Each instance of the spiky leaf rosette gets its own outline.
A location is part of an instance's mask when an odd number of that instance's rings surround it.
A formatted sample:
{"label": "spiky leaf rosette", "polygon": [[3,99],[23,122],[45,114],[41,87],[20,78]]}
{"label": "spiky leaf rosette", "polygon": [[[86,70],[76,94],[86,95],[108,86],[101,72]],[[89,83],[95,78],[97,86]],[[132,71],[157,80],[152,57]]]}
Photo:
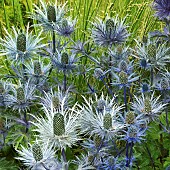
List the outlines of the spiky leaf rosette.
{"label": "spiky leaf rosette", "polygon": [[69,60],[69,58],[68,54],[64,52],[63,54],[62,52],[61,58],[61,62],[64,64],[68,64]]}
{"label": "spiky leaf rosette", "polygon": [[17,92],[17,100],[20,101],[20,102],[25,100],[25,98],[24,89],[21,87],[20,87],[16,90]]}
{"label": "spiky leaf rosette", "polygon": [[58,113],[56,113],[53,118],[53,124],[54,134],[58,136],[62,136],[65,132],[65,128],[64,117],[62,114]]}
{"label": "spiky leaf rosette", "polygon": [[41,75],[42,73],[41,69],[41,65],[39,61],[35,61],[34,64],[34,73],[37,75]]}
{"label": "spiky leaf rosette", "polygon": [[32,150],[33,154],[34,157],[37,162],[43,159],[43,155],[40,145],[36,143],[35,142],[32,146]]}
{"label": "spiky leaf rosette", "polygon": [[26,51],[26,38],[25,34],[22,33],[18,35],[17,40],[17,50],[24,52]]}
{"label": "spiky leaf rosette", "polygon": [[110,113],[106,113],[104,116],[103,120],[103,124],[104,128],[108,130],[109,129],[112,127],[112,118]]}
{"label": "spiky leaf rosette", "polygon": [[47,7],[47,17],[49,22],[56,22],[56,14],[55,7],[50,5]]}

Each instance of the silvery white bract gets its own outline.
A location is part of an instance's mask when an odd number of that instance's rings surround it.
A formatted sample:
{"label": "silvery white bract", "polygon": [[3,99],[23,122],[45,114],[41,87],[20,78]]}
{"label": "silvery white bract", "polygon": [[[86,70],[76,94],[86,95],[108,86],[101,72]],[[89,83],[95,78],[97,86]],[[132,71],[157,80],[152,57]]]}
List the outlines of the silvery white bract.
{"label": "silvery white bract", "polygon": [[46,168],[49,168],[47,169],[52,170],[52,167],[57,167],[57,163],[59,165],[58,161],[56,160],[55,164],[51,162],[53,162],[55,158],[55,152],[52,147],[52,144],[51,146],[47,143],[42,144],[36,141],[34,144],[32,144],[28,143],[28,148],[26,148],[21,145],[22,150],[17,150],[17,151],[19,154],[19,156],[15,158],[21,160],[29,169],[36,170],[46,170]]}
{"label": "silvery white bract", "polygon": [[115,119],[117,118],[117,114],[123,107],[116,104],[115,104],[108,110],[104,109],[103,113],[98,112],[94,107],[94,102],[90,97],[89,101],[84,97],[85,104],[82,105],[84,106],[80,106],[82,110],[82,114],[80,122],[82,132],[87,133],[85,134],[90,134],[91,136],[96,134],[103,138],[104,138],[107,140],[111,139],[111,138],[116,136],[117,132],[121,130],[121,129],[125,126],[121,124]]}
{"label": "silvery white bract", "polygon": [[125,20],[119,20],[117,16],[116,18],[108,18],[104,23],[102,20],[98,19],[98,23],[93,23],[94,28],[92,30],[92,36],[94,40],[98,45],[105,46],[112,46],[113,44],[117,44],[125,42],[127,38],[129,35],[126,28],[127,28],[124,24]]}
{"label": "silvery white bract", "polygon": [[29,15],[31,18],[36,20],[40,23],[36,24],[37,26],[41,26],[43,27],[45,31],[54,31],[55,28],[60,22],[63,18],[65,13],[64,9],[65,5],[61,6],[58,5],[56,0],[55,3],[49,3],[51,2],[46,3],[41,0],[40,1],[41,7],[38,6],[34,4],[35,10],[34,8],[34,13]]}
{"label": "silvery white bract", "polygon": [[40,42],[45,38],[41,38],[42,31],[40,31],[38,35],[33,35],[33,31],[29,32],[29,25],[28,23],[26,31],[23,32],[19,30],[17,30],[13,27],[12,26],[13,34],[15,35],[11,35],[5,28],[5,31],[6,35],[4,39],[0,38],[0,45],[5,48],[4,49],[0,49],[0,56],[7,55],[12,62],[15,62],[13,61],[24,63],[26,59],[27,60],[28,60],[34,56],[32,55],[38,54],[36,53],[40,51],[40,47],[41,48],[45,46],[45,44],[40,44]]}
{"label": "silvery white bract", "polygon": [[141,97],[133,96],[135,97],[135,101],[132,104],[132,109],[136,111],[140,114],[141,114],[146,118],[148,122],[152,121],[158,118],[159,114],[163,112],[164,106],[167,104],[162,104],[162,102],[159,102],[160,96],[156,97],[154,96],[154,92],[150,97],[149,95],[145,95],[142,93]]}
{"label": "silvery white bract", "polygon": [[76,108],[76,103],[72,108],[66,109],[64,106],[64,102],[61,102],[61,104],[57,110],[51,107],[51,110],[48,109],[50,108],[43,107],[44,112],[45,116],[41,116],[37,117],[33,115],[32,115],[35,119],[36,121],[31,123],[34,125],[35,125],[35,132],[36,130],[39,134],[38,136],[42,142],[49,141],[49,145],[50,144],[55,147],[62,149],[66,149],[67,145],[68,147],[72,147],[72,145],[76,144],[76,142],[80,140],[79,136],[77,131],[80,125],[79,126],[80,110],[79,112]]}
{"label": "silvery white bract", "polygon": [[24,111],[26,111],[30,106],[34,104],[35,100],[36,100],[35,89],[36,86],[30,83],[29,79],[24,85],[20,83],[19,84],[18,86],[16,85],[11,84],[11,88],[10,89],[11,93],[8,93],[5,97],[4,101],[6,106],[9,107],[10,107],[14,110],[18,110],[19,112]]}
{"label": "silvery white bract", "polygon": [[137,45],[135,51],[134,49],[135,54],[133,56],[139,59],[141,67],[145,68],[149,67],[155,70],[155,69],[160,70],[164,68],[170,62],[170,58],[169,53],[170,47],[167,47],[166,43],[158,44],[158,40],[151,40],[149,36],[147,42],[148,43],[140,43],[140,42],[136,40]]}

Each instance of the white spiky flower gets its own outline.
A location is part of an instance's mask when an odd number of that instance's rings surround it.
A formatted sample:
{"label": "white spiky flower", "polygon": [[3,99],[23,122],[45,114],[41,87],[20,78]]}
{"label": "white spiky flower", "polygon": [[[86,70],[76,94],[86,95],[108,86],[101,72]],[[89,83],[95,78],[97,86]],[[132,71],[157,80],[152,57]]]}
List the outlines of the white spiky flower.
{"label": "white spiky flower", "polygon": [[40,7],[34,4],[35,10],[34,8],[34,13],[29,15],[31,18],[36,20],[40,23],[36,24],[39,25],[43,27],[45,31],[54,31],[55,27],[60,23],[64,16],[65,12],[64,10],[65,4],[61,6],[57,4],[57,1],[54,2],[56,3],[52,3],[50,2],[46,3],[41,0],[40,1]]}
{"label": "white spiky flower", "polygon": [[159,102],[159,100],[160,96],[156,97],[155,97],[153,92],[151,96],[145,95],[142,93],[142,96],[140,98],[136,96],[134,96],[136,101],[132,104],[132,109],[139,112],[139,114],[143,114],[144,118],[145,118],[149,121],[156,119],[163,110],[165,105],[167,104],[162,104],[162,102]]}
{"label": "white spiky flower", "polygon": [[101,113],[94,109],[93,106],[94,101],[90,98],[89,101],[84,97],[83,97],[85,101],[85,105],[84,103],[83,106],[79,106],[82,108],[82,115],[80,123],[82,132],[87,134],[94,135],[96,134],[103,138],[105,137],[105,139],[111,139],[111,138],[116,136],[117,132],[121,130],[121,129],[125,126],[121,124],[115,119],[117,119],[117,115],[118,113],[123,107],[116,104],[113,105],[110,110],[108,110],[104,109],[103,113]]}
{"label": "white spiky flower", "polygon": [[37,53],[40,49],[41,48],[45,46],[47,44],[40,44],[40,42],[45,38],[41,38],[42,31],[40,31],[38,35],[33,35],[33,34],[32,30],[30,33],[29,28],[30,28],[28,23],[26,30],[26,31],[23,32],[12,27],[13,33],[15,35],[12,35],[5,29],[4,28],[6,35],[4,39],[0,38],[0,45],[5,48],[1,49],[0,50],[0,56],[8,55],[11,60],[11,61],[15,61],[24,63],[24,61],[29,59],[32,58],[33,55],[37,54]]}
{"label": "white spiky flower", "polygon": [[[49,143],[46,143],[42,144],[37,141],[33,144],[28,143],[28,148],[25,148],[25,147],[21,145],[22,150],[17,150],[20,156],[19,156],[15,158],[21,160],[24,164],[25,165],[31,169],[38,170],[45,170],[48,166],[48,169],[51,163],[55,158],[55,151],[53,149],[52,145],[49,145]],[[55,165],[53,163],[53,166],[57,166],[58,162],[56,160]],[[52,168],[53,167],[49,168],[52,169]]]}
{"label": "white spiky flower", "polygon": [[32,124],[34,124],[36,128],[35,131],[37,131],[39,133],[39,137],[42,142],[49,141],[50,144],[55,147],[62,149],[66,149],[67,145],[68,147],[72,147],[72,145],[76,144],[77,141],[81,139],[79,137],[77,131],[79,127],[79,123],[80,111],[76,110],[76,103],[72,108],[68,108],[70,109],[64,107],[64,102],[62,102],[60,107],[56,111],[52,106],[50,111],[49,108],[43,107],[44,113],[45,113],[45,117],[41,116],[37,117],[33,115],[32,115],[36,120],[38,122],[32,122]]}
{"label": "white spiky flower", "polygon": [[51,91],[47,93],[45,91],[44,93],[44,97],[41,97],[41,102],[42,106],[43,106],[48,109],[50,110],[48,111],[50,111],[52,107],[55,111],[56,110],[61,106],[65,107],[64,108],[68,107],[69,101],[68,102],[69,98],[69,94],[68,91],[64,92],[59,88],[61,87],[58,87],[58,91],[57,92],[52,89],[51,90]]}

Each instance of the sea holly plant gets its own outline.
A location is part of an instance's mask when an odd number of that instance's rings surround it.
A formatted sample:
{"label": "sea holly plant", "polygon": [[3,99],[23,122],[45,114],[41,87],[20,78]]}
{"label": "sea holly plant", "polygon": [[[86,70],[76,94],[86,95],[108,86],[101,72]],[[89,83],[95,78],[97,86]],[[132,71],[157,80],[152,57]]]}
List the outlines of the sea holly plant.
{"label": "sea holly plant", "polygon": [[25,30],[12,27],[12,32],[4,28],[4,37],[0,39],[0,56],[5,59],[3,68],[9,72],[1,73],[0,88],[0,155],[7,160],[11,159],[7,153],[13,153],[12,157],[21,169],[44,170],[88,170],[92,169],[103,170],[150,169],[166,169],[169,165],[169,136],[170,132],[169,101],[170,80],[169,65],[169,20],[169,0],[154,1],[152,7],[156,11],[155,16],[166,24],[163,32],[150,33],[144,41],[136,39],[133,44],[128,44],[128,39],[131,35],[128,29],[127,17],[123,18],[107,14],[105,20],[93,18],[87,33],[89,37],[88,41],[82,41],[81,37],[76,39],[74,33],[82,20],[77,21],[68,15],[67,4],[62,4],[40,0],[38,4],[34,4],[33,12],[29,14],[30,19],[34,19],[33,25],[28,24]]}

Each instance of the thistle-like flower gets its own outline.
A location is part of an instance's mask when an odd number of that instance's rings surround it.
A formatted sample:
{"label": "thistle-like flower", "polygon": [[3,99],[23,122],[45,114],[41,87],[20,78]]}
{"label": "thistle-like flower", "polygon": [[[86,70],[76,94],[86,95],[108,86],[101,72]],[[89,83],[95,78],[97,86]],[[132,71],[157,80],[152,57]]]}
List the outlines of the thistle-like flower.
{"label": "thistle-like flower", "polygon": [[33,55],[38,54],[36,53],[40,51],[40,47],[41,48],[45,46],[45,44],[40,44],[41,40],[43,40],[44,39],[40,37],[42,32],[41,30],[38,35],[33,35],[33,31],[29,32],[29,26],[28,24],[26,31],[22,32],[19,30],[17,30],[13,27],[12,27],[14,35],[12,35],[5,29],[6,34],[5,39],[0,38],[0,45],[5,48],[4,49],[0,49],[0,56],[7,55],[11,61],[15,61],[24,63],[25,61],[33,57]]}
{"label": "thistle-like flower", "polygon": [[45,117],[40,116],[38,117],[32,115],[36,120],[38,122],[32,122],[32,124],[34,124],[36,128],[35,131],[37,131],[39,133],[39,137],[42,142],[49,141],[49,145],[50,144],[55,147],[62,149],[66,149],[67,146],[70,147],[76,143],[76,142],[81,139],[78,137],[78,133],[77,130],[79,126],[79,122],[78,120],[80,116],[80,112],[76,110],[76,105],[69,109],[65,109],[64,104],[64,102],[61,102],[61,105],[57,111],[52,108],[49,110],[48,108],[44,107],[43,107],[45,115]]}
{"label": "thistle-like flower", "polygon": [[60,108],[61,110],[60,106],[63,106],[65,110],[67,108],[68,108],[69,103],[68,99],[69,101],[69,94],[67,90],[65,93],[60,90],[59,86],[58,88],[58,92],[55,91],[55,93],[51,88],[51,91],[47,93],[45,91],[44,93],[44,97],[41,97],[41,104],[46,108],[50,110],[52,107],[54,110],[58,110]]}
{"label": "thistle-like flower", "polygon": [[86,156],[82,154],[81,157],[77,157],[76,155],[76,160],[72,162],[77,165],[77,170],[92,170],[97,169],[91,165],[90,166],[90,162],[88,160],[88,156]]}
{"label": "thistle-like flower", "polygon": [[128,142],[129,143],[133,143],[131,142],[136,143],[141,143],[142,139],[143,141],[146,134],[145,131],[146,133],[146,128],[141,130],[141,129],[140,127],[135,125],[131,125],[131,127],[130,125],[126,131],[124,130],[122,131],[126,133],[124,134],[122,140],[124,140]]}
{"label": "thistle-like flower", "polygon": [[130,63],[126,62],[128,61],[122,60],[118,63],[118,67],[114,67],[114,65],[111,69],[116,72],[120,73],[122,71],[128,74],[131,74],[132,72],[133,67],[132,62],[128,62]]}
{"label": "thistle-like flower", "polygon": [[65,52],[61,53],[58,50],[52,57],[51,55],[51,59],[54,67],[55,67],[60,71],[70,72],[74,69],[76,68],[76,63],[77,59],[75,58],[75,54],[73,54],[69,55],[69,54]]}
{"label": "thistle-like flower", "polygon": [[168,21],[169,23],[170,19],[170,1],[168,0],[154,0],[153,4],[153,8],[156,12],[155,16],[156,15],[160,20]]}
{"label": "thistle-like flower", "polygon": [[110,110],[108,110],[104,109],[103,113],[99,113],[98,111],[93,109],[94,101],[91,99],[89,99],[89,102],[84,96],[85,103],[83,106],[79,106],[81,107],[83,112],[82,115],[80,123],[81,125],[82,132],[92,135],[98,135],[103,139],[105,136],[105,139],[110,139],[113,137],[115,137],[118,131],[123,128],[124,125],[121,124],[116,120],[117,114],[123,107],[116,104],[113,105]]}
{"label": "thistle-like flower", "polygon": [[94,28],[93,28],[92,32],[92,36],[94,40],[98,45],[103,46],[112,46],[113,44],[117,44],[125,42],[127,38],[129,35],[126,28],[128,27],[124,25],[125,19],[120,21],[119,21],[118,17],[115,18],[110,18],[108,19],[104,22],[99,19],[98,18],[98,23],[93,23]]}
{"label": "thistle-like flower", "polygon": [[55,30],[57,33],[58,34],[61,36],[68,37],[74,32],[74,28],[76,23],[76,20],[71,21],[70,17],[69,19],[67,19],[63,18],[59,24],[57,26],[56,24]]}
{"label": "thistle-like flower", "polygon": [[28,81],[25,85],[24,83],[24,85],[20,83],[19,85],[15,87],[15,85],[11,85],[11,90],[10,88],[11,93],[8,93],[5,97],[4,101],[6,106],[9,107],[10,107],[14,110],[23,111],[27,110],[30,106],[34,104],[35,102],[36,97],[34,91],[35,93],[35,85],[31,84],[29,80]]}
{"label": "thistle-like flower", "polygon": [[170,76],[169,78],[166,76],[165,76],[161,78],[159,82],[158,80],[158,82],[155,87],[157,87],[155,88],[161,91],[166,91],[170,90]]}
{"label": "thistle-like flower", "polygon": [[165,67],[167,63],[169,63],[170,62],[169,57],[169,53],[170,47],[169,49],[166,45],[166,43],[160,44],[158,44],[157,40],[155,40],[151,41],[149,37],[147,43],[139,43],[137,40],[137,46],[134,52],[135,52],[134,56],[139,60],[141,67],[146,68],[149,66],[150,67],[153,69],[155,69],[159,70]]}
{"label": "thistle-like flower", "polygon": [[139,98],[136,96],[134,96],[136,101],[132,104],[133,111],[134,110],[138,112],[143,115],[145,119],[149,122],[156,119],[159,115],[159,113],[161,113],[164,108],[164,106],[167,104],[162,104],[162,103],[158,101],[160,97],[161,96],[156,97],[154,96],[154,92],[151,96],[145,95],[142,92],[142,96]]}
{"label": "thistle-like flower", "polygon": [[[52,170],[55,167],[60,167],[60,165],[58,161],[57,160],[54,165],[54,161],[55,157],[55,152],[52,147],[47,143],[42,144],[37,141],[33,144],[28,143],[28,148],[21,146],[22,150],[17,150],[20,156],[15,158],[23,161],[24,164],[31,169],[36,170],[44,170],[48,169]],[[53,166],[52,164],[53,162]]]}
{"label": "thistle-like flower", "polygon": [[121,88],[125,86],[128,87],[132,84],[131,83],[139,79],[139,76],[136,76],[135,73],[131,73],[129,76],[126,72],[123,71],[119,72],[118,75],[112,71],[113,78],[113,82],[110,84],[118,86]]}
{"label": "thistle-like flower", "polygon": [[40,57],[39,60],[33,60],[35,61],[31,60],[29,63],[25,64],[26,69],[25,67],[25,70],[26,74],[30,77],[31,81],[32,81],[36,84],[40,84],[39,83],[44,81],[44,78],[45,80],[48,76],[49,71],[51,67],[51,64],[44,65],[46,64],[42,63],[44,62],[40,60]]}
{"label": "thistle-like flower", "polygon": [[54,31],[56,26],[58,25],[63,18],[65,14],[65,13],[64,9],[65,5],[61,6],[57,5],[57,1],[54,3],[49,3],[51,2],[46,3],[41,0],[40,1],[41,7],[38,6],[34,4],[35,9],[33,14],[30,14],[30,18],[37,20],[40,23],[36,24],[39,25],[43,27],[45,31]]}

